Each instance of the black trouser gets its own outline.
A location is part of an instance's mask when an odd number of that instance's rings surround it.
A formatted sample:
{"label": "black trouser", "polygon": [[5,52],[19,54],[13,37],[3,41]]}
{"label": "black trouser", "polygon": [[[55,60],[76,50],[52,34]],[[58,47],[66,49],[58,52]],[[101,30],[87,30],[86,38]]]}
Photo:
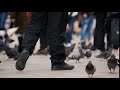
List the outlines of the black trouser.
{"label": "black trouser", "polygon": [[47,45],[46,32],[46,30],[41,30],[40,35],[40,50],[42,50],[46,48],[47,46]]}
{"label": "black trouser", "polygon": [[22,46],[22,50],[26,49],[30,51],[30,54],[34,53],[33,52],[33,50],[40,36],[40,31],[43,30],[47,30],[47,36],[48,44],[50,47],[50,51],[51,59],[50,57],[52,64],[57,64],[62,63],[64,62],[66,58],[65,53],[65,48],[63,44],[64,41],[65,43],[65,34],[67,21],[66,16],[67,18],[67,12],[33,12],[31,18],[30,22],[27,28],[27,30],[24,36],[24,38]]}
{"label": "black trouser", "polygon": [[[105,49],[104,36],[105,38],[105,30],[104,25],[107,13],[108,12],[104,13],[95,13],[96,19],[96,28],[94,34],[94,44],[96,48],[102,51],[106,50]],[[109,40],[108,39],[108,41],[109,41]]]}
{"label": "black trouser", "polygon": [[119,44],[119,17],[117,18],[118,17],[114,18],[113,17],[111,24],[111,28],[112,32],[111,30],[112,34],[111,36],[112,36],[111,40],[112,40],[113,47],[114,49],[118,49],[120,47]]}
{"label": "black trouser", "polygon": [[111,28],[109,32],[107,32],[107,47],[111,48],[112,47],[111,36]]}

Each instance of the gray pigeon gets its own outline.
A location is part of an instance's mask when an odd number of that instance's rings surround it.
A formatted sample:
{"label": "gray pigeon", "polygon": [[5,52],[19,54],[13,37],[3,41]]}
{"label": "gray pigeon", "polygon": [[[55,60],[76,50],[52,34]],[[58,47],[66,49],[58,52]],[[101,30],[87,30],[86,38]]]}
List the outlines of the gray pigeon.
{"label": "gray pigeon", "polygon": [[90,75],[92,75],[91,78],[93,76],[96,71],[96,67],[92,64],[92,60],[91,62],[90,60],[86,66],[85,70],[90,78]]}
{"label": "gray pigeon", "polygon": [[107,65],[110,71],[111,74],[112,72],[111,72],[113,68],[113,73],[114,73],[117,65],[117,60],[114,54],[113,53],[109,59],[108,58]]}
{"label": "gray pigeon", "polygon": [[80,60],[82,57],[83,59],[83,56],[79,54],[75,54],[77,55],[72,55],[72,57],[68,57],[68,60],[66,61],[72,60],[76,60],[76,64],[78,61],[80,63],[79,59]]}
{"label": "gray pigeon", "polygon": [[104,59],[107,59],[111,56],[113,48],[108,49],[110,50],[104,52],[103,55]]}
{"label": "gray pigeon", "polygon": [[16,59],[16,58],[19,54],[19,53],[16,49],[8,47],[9,46],[5,46],[4,49],[4,50],[6,54],[9,58],[8,59],[12,58],[15,59]]}
{"label": "gray pigeon", "polygon": [[92,56],[92,52],[90,51],[86,51],[85,55],[88,59],[89,58]]}

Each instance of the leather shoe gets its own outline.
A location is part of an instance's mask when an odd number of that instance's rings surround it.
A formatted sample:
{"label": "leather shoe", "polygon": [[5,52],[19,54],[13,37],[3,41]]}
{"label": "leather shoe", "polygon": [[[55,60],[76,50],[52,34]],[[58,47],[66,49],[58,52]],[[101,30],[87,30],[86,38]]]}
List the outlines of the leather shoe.
{"label": "leather shoe", "polygon": [[26,62],[29,57],[29,51],[25,50],[24,49],[18,58],[17,57],[16,68],[17,70],[21,71],[25,68]]}
{"label": "leather shoe", "polygon": [[72,65],[70,65],[64,62],[63,64],[52,65],[51,71],[52,70],[70,70],[74,69],[74,66]]}

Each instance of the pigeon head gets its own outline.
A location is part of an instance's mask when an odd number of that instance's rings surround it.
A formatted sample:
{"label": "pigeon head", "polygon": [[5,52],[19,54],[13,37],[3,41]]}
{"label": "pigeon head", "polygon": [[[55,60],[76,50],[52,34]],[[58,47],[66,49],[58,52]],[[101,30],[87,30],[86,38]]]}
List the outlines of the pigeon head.
{"label": "pigeon head", "polygon": [[92,64],[92,61],[89,61],[88,64]]}
{"label": "pigeon head", "polygon": [[115,59],[116,58],[114,54],[112,54],[111,57],[111,59]]}

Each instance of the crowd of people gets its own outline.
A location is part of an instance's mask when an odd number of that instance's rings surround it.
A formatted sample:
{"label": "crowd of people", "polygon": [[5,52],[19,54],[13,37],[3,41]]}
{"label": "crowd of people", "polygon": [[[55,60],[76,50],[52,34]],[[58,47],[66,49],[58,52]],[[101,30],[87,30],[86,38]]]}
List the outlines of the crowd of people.
{"label": "crowd of people", "polygon": [[[118,12],[68,12],[66,16],[62,17],[66,19],[66,24],[64,24],[65,22],[61,20],[62,23],[59,23],[66,25],[66,29],[61,26],[61,28],[66,30],[65,34],[64,31],[52,31],[54,32],[53,35],[55,39],[56,38],[58,38],[55,33],[59,33],[63,32],[65,37],[64,45],[66,58],[67,57],[68,57],[70,53],[74,50],[76,44],[74,43],[72,43],[72,36],[73,34],[81,36],[80,37],[80,42],[78,42],[78,46],[85,50],[89,50],[88,49],[92,51],[99,50],[101,51],[99,55],[96,56],[96,58],[103,58],[107,59],[108,58],[113,54],[119,59],[119,20],[120,13]],[[35,45],[36,43],[33,39],[39,37],[40,39],[40,46],[39,50],[34,54],[37,55],[45,55],[50,54],[54,57],[53,53],[56,55],[54,52],[54,48],[58,48],[54,46],[52,46],[50,42],[52,42],[57,43],[55,42],[47,39],[53,38],[48,35],[48,32],[46,27],[44,27],[46,21],[41,22],[39,25],[43,25],[43,27],[40,27],[40,33],[38,33],[36,34],[32,29],[36,29],[36,28],[38,25],[39,17],[41,21],[47,17],[42,18],[39,16],[35,16],[38,15],[39,15],[39,13],[23,12],[0,12],[0,32],[3,31],[6,33],[3,35],[0,34],[0,52],[5,51],[8,57],[10,58],[11,55],[7,54],[8,50],[11,50],[8,52],[13,53],[17,53],[19,54],[14,54],[12,58],[13,58],[16,60],[19,58],[21,53],[23,53],[23,50],[22,50],[25,46],[25,42],[27,42],[28,42],[27,40],[25,41],[24,38],[25,37],[26,38],[28,34],[28,33],[32,35],[31,37],[34,36],[35,33],[38,37],[29,38],[33,41]],[[17,31],[13,33],[18,37],[18,46],[15,46],[15,48],[11,48],[9,47],[9,43],[15,42],[14,41],[8,34],[8,30],[11,28],[15,28],[13,27],[18,27]],[[33,54],[33,52],[35,49],[34,45],[33,45],[29,42],[32,45],[29,47],[33,49],[29,50],[29,55]],[[32,28],[30,29],[32,30],[26,33],[26,31],[28,31],[27,28]],[[105,44],[105,37],[107,38],[107,42]],[[108,56],[106,58],[105,55],[107,52]],[[21,68],[17,67],[18,70],[22,70]],[[62,33],[60,39],[63,39],[64,39],[64,37],[62,38]],[[48,19],[52,14],[49,15],[48,13]],[[56,15],[56,19],[59,19],[58,15],[57,17]],[[60,49],[59,53],[62,52],[62,50],[61,51]],[[44,14],[45,16],[45,13],[43,13],[40,15]],[[37,24],[33,26],[32,24]],[[57,39],[55,40],[59,40],[60,41],[61,40]],[[61,49],[62,49],[62,45],[61,47],[60,45]],[[94,37],[94,39],[91,38]],[[8,48],[10,49],[5,49]]]}

